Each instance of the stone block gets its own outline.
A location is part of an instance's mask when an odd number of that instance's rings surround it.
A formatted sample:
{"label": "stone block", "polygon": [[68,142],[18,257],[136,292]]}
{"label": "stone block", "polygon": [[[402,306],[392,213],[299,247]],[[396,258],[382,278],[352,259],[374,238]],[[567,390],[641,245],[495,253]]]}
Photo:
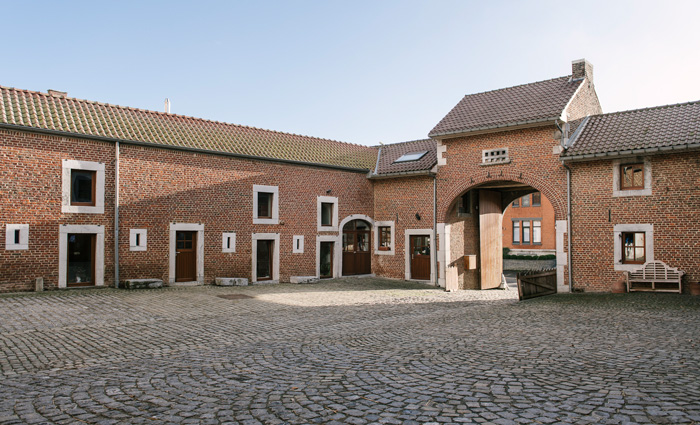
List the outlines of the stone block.
{"label": "stone block", "polygon": [[248,286],[248,278],[230,278],[216,277],[215,280],[215,285],[220,286]]}
{"label": "stone block", "polygon": [[318,281],[319,280],[317,277],[313,276],[291,276],[290,279],[290,283],[298,284],[307,283],[314,283]]}
{"label": "stone block", "polygon": [[163,281],[159,279],[128,279],[123,282],[122,288],[127,289],[148,289],[163,288]]}

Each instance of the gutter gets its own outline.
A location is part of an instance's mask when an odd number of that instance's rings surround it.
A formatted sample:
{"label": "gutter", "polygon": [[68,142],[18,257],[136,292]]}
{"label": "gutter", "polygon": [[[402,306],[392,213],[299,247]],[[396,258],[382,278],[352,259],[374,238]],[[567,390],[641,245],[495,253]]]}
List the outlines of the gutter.
{"label": "gutter", "polygon": [[568,276],[569,292],[572,293],[573,292],[572,267],[572,252],[571,229],[572,222],[571,199],[571,170],[568,165],[567,165],[562,162],[562,165],[566,168],[567,172],[567,256]]}
{"label": "gutter", "polygon": [[251,155],[241,154],[197,148],[185,147],[122,139],[100,136],[45,129],[0,123],[0,128],[17,131],[22,131],[61,136],[90,140],[94,140],[131,145],[158,148],[169,150],[183,151],[232,157],[244,159],[255,160],[278,163],[339,170],[358,173],[368,173],[370,170],[366,168],[357,168],[301,161],[281,159]]}
{"label": "gutter", "polygon": [[434,279],[434,283],[435,287],[439,287],[439,280],[438,257],[438,252],[437,231],[437,173],[431,173],[433,178],[433,242],[434,246],[432,248],[433,255],[434,261],[433,260]]}
{"label": "gutter", "polygon": [[119,160],[120,148],[120,143],[118,140],[115,144],[115,176],[114,214],[114,265],[115,269],[114,276],[114,280],[115,288],[119,288],[119,283],[120,279],[119,272],[119,202],[119,180],[120,164]]}

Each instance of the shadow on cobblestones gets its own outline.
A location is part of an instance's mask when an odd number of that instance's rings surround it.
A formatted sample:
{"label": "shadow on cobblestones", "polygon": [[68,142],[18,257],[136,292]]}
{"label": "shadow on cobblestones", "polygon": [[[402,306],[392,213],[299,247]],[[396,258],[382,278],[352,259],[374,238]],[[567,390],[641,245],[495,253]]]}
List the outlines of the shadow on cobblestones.
{"label": "shadow on cobblestones", "polygon": [[[692,423],[700,421],[700,299],[668,294],[591,295],[585,294],[560,295],[517,303],[514,291],[465,291],[451,294],[420,284],[373,279],[331,281],[313,285],[279,285],[232,288],[206,287],[135,291],[100,290],[46,295],[0,296],[0,424],[27,423],[240,423],[244,424],[391,423]],[[225,299],[218,296],[240,294],[252,298]]]}

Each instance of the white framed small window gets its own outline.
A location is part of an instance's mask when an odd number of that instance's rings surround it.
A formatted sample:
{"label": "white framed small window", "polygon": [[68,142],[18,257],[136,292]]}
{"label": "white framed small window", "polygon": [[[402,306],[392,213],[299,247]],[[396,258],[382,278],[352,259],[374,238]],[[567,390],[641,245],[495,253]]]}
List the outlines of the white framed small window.
{"label": "white framed small window", "polygon": [[61,212],[66,213],[81,213],[104,214],[105,179],[105,164],[98,162],[71,160],[62,160],[62,205]]}
{"label": "white framed small window", "polygon": [[279,190],[278,186],[257,185],[253,185],[253,224],[279,224]]}
{"label": "white framed small window", "polygon": [[373,229],[374,235],[374,253],[377,255],[395,255],[395,221],[376,221]]}
{"label": "white framed small window", "polygon": [[[644,262],[654,261],[654,233],[653,224],[618,224],[614,226],[614,270],[619,271],[632,271],[641,268],[641,261],[635,262],[630,262],[630,257],[635,258],[640,255]],[[633,240],[631,248],[629,242],[630,237]],[[641,242],[642,246],[637,246]],[[630,253],[630,247],[633,251]]]}
{"label": "white framed small window", "polygon": [[329,196],[317,196],[317,229],[319,232],[324,231],[329,231],[338,232],[338,198]]}
{"label": "white framed small window", "polygon": [[612,178],[613,188],[613,197],[638,196],[648,196],[652,194],[652,171],[650,159],[648,157],[643,159],[619,160],[613,161],[613,174]]}
{"label": "white framed small window", "polygon": [[130,251],[147,251],[147,229],[130,229]]}
{"label": "white framed small window", "polygon": [[6,241],[5,250],[28,250],[28,240],[29,224],[6,224]]}
{"label": "white framed small window", "polygon": [[303,253],[304,251],[304,236],[302,235],[296,235],[294,236],[293,237],[293,247],[292,252],[295,253]]}
{"label": "white framed small window", "polygon": [[489,165],[509,163],[510,161],[508,152],[508,148],[497,148],[499,149],[482,150],[482,161],[481,165]]}
{"label": "white framed small window", "polygon": [[222,232],[222,252],[227,253],[236,253],[236,233],[232,232]]}

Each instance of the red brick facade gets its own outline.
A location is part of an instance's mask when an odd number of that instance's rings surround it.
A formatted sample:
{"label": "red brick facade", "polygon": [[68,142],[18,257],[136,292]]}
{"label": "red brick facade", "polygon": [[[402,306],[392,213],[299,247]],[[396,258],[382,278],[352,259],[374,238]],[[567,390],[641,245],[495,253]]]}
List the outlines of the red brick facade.
{"label": "red brick facade", "polygon": [[[503,216],[503,246],[512,250],[553,250],[556,248],[555,241],[555,224],[554,211],[551,204],[545,195],[541,195],[540,205],[534,205],[534,193],[523,196],[528,198],[529,204],[527,207],[521,197],[518,201],[520,205],[514,206],[515,201],[508,205]],[[534,237],[530,237],[530,242],[527,244],[522,236],[525,231],[523,226],[520,227],[520,243],[514,243],[514,219],[521,222],[524,217],[529,222],[539,220],[541,224],[541,240],[539,244],[534,241]],[[530,235],[532,235],[534,225],[530,224]]]}

